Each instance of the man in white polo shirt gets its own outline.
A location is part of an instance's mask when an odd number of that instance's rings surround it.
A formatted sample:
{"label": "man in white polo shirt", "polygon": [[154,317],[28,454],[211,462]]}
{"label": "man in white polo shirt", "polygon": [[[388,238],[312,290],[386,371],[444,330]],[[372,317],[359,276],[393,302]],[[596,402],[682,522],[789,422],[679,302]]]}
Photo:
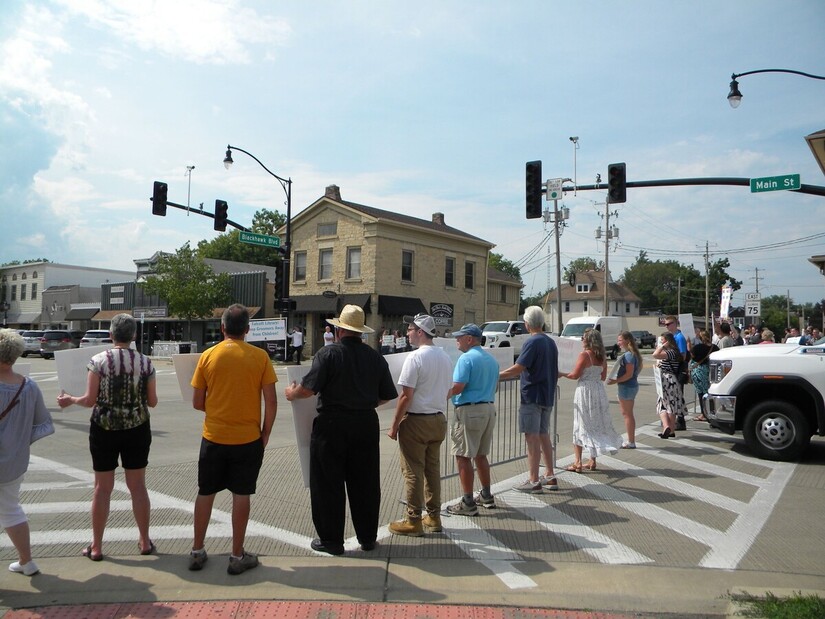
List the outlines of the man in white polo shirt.
{"label": "man in white polo shirt", "polygon": [[[390,532],[397,535],[420,536],[425,532],[441,532],[440,448],[446,436],[447,423],[444,413],[452,383],[452,362],[446,352],[432,344],[436,332],[434,319],[425,313],[414,316],[405,316],[404,321],[408,323],[407,336],[409,343],[417,347],[405,360],[397,383],[403,388],[397,401],[396,412],[387,436],[399,443],[401,467],[405,483],[406,517],[387,526]],[[427,513],[421,518],[425,508]]]}

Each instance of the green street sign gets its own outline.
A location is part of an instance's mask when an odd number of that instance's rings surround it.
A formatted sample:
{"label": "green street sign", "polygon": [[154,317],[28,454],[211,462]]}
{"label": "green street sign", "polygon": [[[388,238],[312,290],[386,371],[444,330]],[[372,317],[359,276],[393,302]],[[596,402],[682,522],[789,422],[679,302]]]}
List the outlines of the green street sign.
{"label": "green street sign", "polygon": [[239,240],[244,243],[275,248],[280,248],[280,238],[276,236],[272,236],[241,231],[239,236]]}
{"label": "green street sign", "polygon": [[750,179],[750,187],[751,193],[786,190],[797,190],[801,188],[800,174],[792,174],[780,176]]}

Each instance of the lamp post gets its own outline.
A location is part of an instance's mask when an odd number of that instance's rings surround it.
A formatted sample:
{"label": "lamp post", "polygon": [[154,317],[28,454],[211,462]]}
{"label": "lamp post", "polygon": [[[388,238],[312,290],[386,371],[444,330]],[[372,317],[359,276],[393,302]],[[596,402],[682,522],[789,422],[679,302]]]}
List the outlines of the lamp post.
{"label": "lamp post", "polygon": [[10,310],[10,305],[7,301],[3,300],[4,301],[0,301],[0,309],[3,313],[3,328],[6,328],[7,324],[7,315],[9,308]]}
{"label": "lamp post", "polygon": [[247,155],[257,162],[265,171],[277,180],[285,192],[286,196],[286,227],[284,248],[280,248],[282,255],[281,298],[285,305],[287,316],[290,308],[289,297],[290,267],[291,251],[291,187],[292,183],[291,178],[287,179],[281,177],[271,171],[255,156],[242,148],[227,145],[226,155],[223,161],[225,167],[228,171],[233,164],[232,153],[233,149],[241,152]]}
{"label": "lamp post", "polygon": [[737,81],[739,77],[760,73],[786,73],[798,75],[814,79],[825,80],[825,76],[819,76],[795,70],[785,69],[759,69],[738,74],[734,73],[731,76],[730,91],[727,97],[731,107],[735,109],[739,107],[743,95],[739,90]]}

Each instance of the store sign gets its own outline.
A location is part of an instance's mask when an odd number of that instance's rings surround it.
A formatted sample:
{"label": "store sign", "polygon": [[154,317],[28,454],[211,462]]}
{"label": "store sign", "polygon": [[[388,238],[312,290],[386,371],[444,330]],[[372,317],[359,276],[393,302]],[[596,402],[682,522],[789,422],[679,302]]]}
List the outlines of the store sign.
{"label": "store sign", "polygon": [[451,304],[435,303],[430,305],[430,315],[432,316],[437,327],[453,327],[454,306]]}

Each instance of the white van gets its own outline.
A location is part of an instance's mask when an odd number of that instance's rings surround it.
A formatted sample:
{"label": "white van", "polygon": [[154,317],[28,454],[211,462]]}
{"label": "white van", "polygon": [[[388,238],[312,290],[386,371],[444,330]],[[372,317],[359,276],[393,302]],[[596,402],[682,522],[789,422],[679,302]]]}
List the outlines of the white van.
{"label": "white van", "polygon": [[617,343],[617,338],[622,329],[622,318],[614,316],[602,317],[590,316],[572,318],[566,323],[560,337],[580,340],[583,334],[586,329],[595,329],[600,331],[608,356],[611,360],[615,360],[618,356],[619,350]]}

